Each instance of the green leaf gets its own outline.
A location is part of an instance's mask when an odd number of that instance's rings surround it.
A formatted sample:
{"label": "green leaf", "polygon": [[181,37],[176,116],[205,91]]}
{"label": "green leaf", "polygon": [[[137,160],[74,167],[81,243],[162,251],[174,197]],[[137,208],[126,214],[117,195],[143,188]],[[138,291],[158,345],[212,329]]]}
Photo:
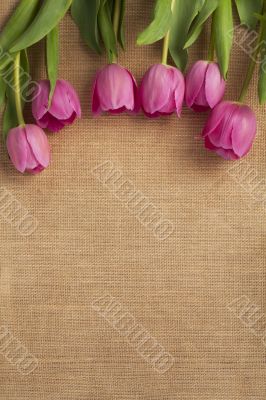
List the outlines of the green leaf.
{"label": "green leaf", "polygon": [[215,37],[215,47],[217,56],[221,71],[225,79],[226,79],[230,61],[230,58],[233,40],[233,36],[232,34],[234,26],[233,25],[232,4],[232,0],[221,0],[214,14],[214,24],[213,22]]}
{"label": "green leaf", "polygon": [[257,20],[255,16],[255,13],[261,14],[263,9],[263,0],[235,0],[239,16],[241,23],[245,24],[250,29],[254,29],[256,26],[258,21]]}
{"label": "green leaf", "polygon": [[46,36],[53,29],[57,26],[60,21],[64,16],[69,8],[73,0],[47,0],[43,2],[43,3],[38,13],[33,21],[26,31],[18,39],[10,50],[12,54],[13,53],[20,51],[29,47],[38,42]]}
{"label": "green leaf", "polygon": [[17,40],[24,32],[31,23],[36,15],[38,11],[40,3],[40,0],[21,0],[15,11],[1,32],[0,37],[0,47],[5,51],[9,49],[13,42]]}
{"label": "green leaf", "polygon": [[[16,108],[15,98],[15,94],[14,79],[13,81],[10,74],[9,79],[6,88],[6,106],[3,119],[3,137],[5,142],[8,134],[9,130],[19,125]],[[30,81],[29,77],[29,64],[27,54],[25,50],[21,52],[20,69],[20,85],[22,92],[27,89],[27,87]],[[21,95],[22,105],[23,107],[25,103],[25,98]],[[11,73],[14,72],[14,66],[11,71]]]}
{"label": "green leaf", "polygon": [[109,62],[113,62],[117,57],[117,49],[116,38],[115,33],[113,27],[111,15],[110,4],[107,0],[101,0],[101,3],[99,11],[98,20],[101,36],[107,51]]}
{"label": "green leaf", "polygon": [[47,71],[48,77],[50,81],[50,87],[49,104],[50,104],[53,96],[57,80],[58,69],[59,59],[59,30],[58,25],[47,35],[46,42],[46,55]]}
{"label": "green leaf", "polygon": [[[260,104],[263,105],[266,103],[266,19],[261,20],[261,27],[260,54],[261,58],[259,74],[258,91]],[[264,14],[264,17],[266,17],[266,14]]]}
{"label": "green leaf", "polygon": [[6,96],[6,83],[2,77],[1,75],[0,77],[0,109],[1,109],[5,102]]}
{"label": "green leaf", "polygon": [[204,5],[205,1],[203,0],[176,0],[173,12],[173,16],[171,28],[170,39],[170,44],[169,49],[172,57],[176,65],[179,69],[184,70],[188,61],[188,57],[187,50],[184,50],[184,46],[187,40],[187,36],[192,23],[194,19],[197,15]]}
{"label": "green leaf", "polygon": [[154,13],[154,18],[152,22],[143,32],[138,35],[137,42],[138,45],[148,45],[156,42],[162,39],[170,29],[172,20],[172,9],[171,11],[172,0],[157,0]]}
{"label": "green leaf", "polygon": [[200,12],[193,22],[193,23],[189,31],[187,40],[185,44],[184,49],[185,49],[191,46],[198,38],[202,30],[204,24],[210,16],[211,16],[218,6],[218,4],[219,0],[206,0],[205,3]]}
{"label": "green leaf", "polygon": [[121,9],[119,25],[118,38],[117,38],[120,45],[123,50],[125,49],[125,37],[124,26],[124,22],[126,7],[126,0],[121,0]]}
{"label": "green leaf", "polygon": [[100,0],[74,0],[72,4],[71,11],[72,17],[79,28],[82,37],[86,44],[95,51],[100,54],[101,50],[99,33],[98,22],[98,15],[100,7]]}

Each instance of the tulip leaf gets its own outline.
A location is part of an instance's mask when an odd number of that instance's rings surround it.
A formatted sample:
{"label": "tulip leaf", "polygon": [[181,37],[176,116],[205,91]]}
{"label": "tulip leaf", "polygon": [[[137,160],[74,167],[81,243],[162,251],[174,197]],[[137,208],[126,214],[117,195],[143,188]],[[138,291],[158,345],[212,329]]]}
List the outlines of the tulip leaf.
{"label": "tulip leaf", "polygon": [[82,37],[85,42],[90,48],[94,50],[99,54],[101,53],[100,37],[99,33],[98,22],[98,15],[100,7],[100,0],[73,0],[71,11],[72,17],[79,28]]}
{"label": "tulip leaf", "polygon": [[[6,105],[3,120],[3,137],[5,143],[9,130],[19,125],[17,115],[15,97],[15,84],[13,79],[9,78],[9,83],[6,87]],[[29,64],[26,50],[21,52],[20,67],[20,85],[22,92],[27,88],[29,81]],[[24,107],[25,99],[21,96],[22,107]],[[9,73],[14,73],[14,65]]]}
{"label": "tulip leaf", "polygon": [[98,16],[98,20],[101,36],[105,46],[108,56],[109,62],[113,62],[117,57],[117,42],[116,37],[113,26],[112,19],[112,11],[110,6],[110,2],[107,1],[109,0],[101,0],[101,2]]}
{"label": "tulip leaf", "polygon": [[57,26],[60,21],[64,16],[68,10],[73,0],[45,0],[36,16],[28,28],[17,40],[13,46],[10,50],[12,54],[13,53],[20,51],[29,47],[38,42],[46,36],[53,29]]}
{"label": "tulip leaf", "polygon": [[157,0],[154,13],[154,18],[150,25],[141,33],[138,35],[137,42],[138,45],[148,45],[156,42],[162,39],[166,34],[169,30],[171,26],[172,16],[172,9],[171,11],[172,0]]}
{"label": "tulip leaf", "polygon": [[8,50],[13,43],[15,41],[24,33],[27,28],[31,23],[36,15],[38,11],[40,3],[40,0],[21,0],[19,4],[1,32],[0,37],[0,45],[1,49],[5,51]]}
{"label": "tulip leaf", "polygon": [[[261,20],[261,26],[262,34],[261,32],[260,51],[261,58],[259,76],[258,91],[260,104],[262,105],[266,103],[266,19]],[[263,15],[266,17],[266,14]]]}
{"label": "tulip leaf", "polygon": [[118,35],[117,39],[120,45],[123,50],[125,49],[125,37],[124,26],[124,22],[126,7],[126,0],[121,0],[121,8],[119,26]]}
{"label": "tulip leaf", "polygon": [[48,77],[50,81],[50,87],[49,104],[51,104],[51,102],[54,92],[57,80],[58,69],[59,59],[59,29],[57,25],[47,36],[46,41],[46,50],[47,56],[46,54],[47,60],[46,59],[47,67],[47,71]]}
{"label": "tulip leaf", "polygon": [[6,83],[2,76],[0,76],[0,109],[1,109],[5,102],[6,96]]}
{"label": "tulip leaf", "polygon": [[198,14],[201,10],[204,5],[205,0],[175,0],[175,3],[173,11],[173,16],[171,28],[170,40],[170,44],[169,49],[172,57],[176,65],[179,69],[184,70],[188,61],[188,57],[187,50],[184,49],[184,46],[187,40],[187,36],[192,23],[194,19]]}
{"label": "tulip leaf", "polygon": [[201,10],[193,22],[188,34],[188,37],[186,42],[184,48],[185,49],[191,46],[198,38],[202,30],[204,24],[210,16],[211,16],[218,6],[218,4],[219,0],[206,0]]}
{"label": "tulip leaf", "polygon": [[255,16],[255,13],[260,14],[262,13],[263,7],[263,0],[235,0],[239,16],[241,23],[245,24],[250,29],[254,29],[256,26],[258,21]]}
{"label": "tulip leaf", "polygon": [[232,34],[234,26],[233,25],[232,4],[232,0],[223,0],[218,2],[219,4],[214,14],[214,21],[215,47],[216,52],[221,71],[225,79],[226,79],[230,61],[230,58],[233,40],[233,36]]}

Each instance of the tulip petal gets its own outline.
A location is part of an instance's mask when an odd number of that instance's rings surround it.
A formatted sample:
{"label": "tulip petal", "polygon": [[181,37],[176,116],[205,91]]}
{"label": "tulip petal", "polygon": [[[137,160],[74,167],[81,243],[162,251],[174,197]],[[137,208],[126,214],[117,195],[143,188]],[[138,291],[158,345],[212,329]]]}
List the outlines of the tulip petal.
{"label": "tulip petal", "polygon": [[143,109],[146,114],[152,115],[161,110],[166,106],[171,98],[172,78],[172,73],[168,73],[169,68],[160,64],[156,64],[149,68],[149,69],[145,74],[142,81],[140,88],[141,103]]}
{"label": "tulip petal", "polygon": [[134,83],[131,74],[124,68],[116,64],[112,64],[107,66],[98,73],[94,95],[93,110],[99,109],[99,104],[102,111],[118,110],[124,107],[131,111],[135,110],[134,91]]}
{"label": "tulip petal", "polygon": [[184,100],[185,94],[185,80],[183,74],[178,70],[176,70],[176,86],[174,94],[175,98],[175,106],[177,115],[180,117]]}
{"label": "tulip petal", "polygon": [[79,119],[81,116],[81,107],[79,98],[77,94],[77,93],[73,87],[68,81],[62,80],[61,81],[66,90],[69,101],[72,106],[72,110],[75,111],[76,114]]}
{"label": "tulip petal", "polygon": [[234,150],[225,149],[219,148],[221,149],[216,150],[216,153],[220,156],[226,160],[233,161],[237,160],[240,158],[232,151]]}
{"label": "tulip petal", "polygon": [[27,155],[28,149],[27,151],[28,146],[26,138],[25,131],[23,127],[17,127],[19,128],[14,128],[10,130],[7,139],[7,147],[10,158],[15,167],[19,172],[24,173],[26,169]]}
{"label": "tulip petal", "polygon": [[186,79],[186,93],[185,95],[186,99],[186,103],[189,108],[191,108],[199,94],[202,89],[204,90],[205,77],[208,66],[208,62],[206,61],[197,61],[192,67],[188,73]]}
{"label": "tulip petal", "polygon": [[43,80],[38,83],[38,93],[37,97],[33,99],[32,106],[32,112],[34,117],[36,121],[40,120],[46,113],[48,110],[48,104],[50,88],[50,84],[48,80]]}
{"label": "tulip petal", "polygon": [[228,101],[224,101],[220,103],[212,110],[212,111],[207,121],[202,133],[203,137],[204,137],[211,134],[217,127],[219,125],[226,114],[228,109],[230,109],[230,108],[232,104]]}
{"label": "tulip petal", "polygon": [[44,167],[48,167],[50,160],[50,148],[47,137],[43,130],[37,126],[29,124],[25,126],[26,138],[31,148],[34,155],[40,164]]}
{"label": "tulip petal", "polygon": [[217,63],[209,63],[206,74],[205,85],[205,92],[207,101],[210,107],[213,108],[221,101],[224,95],[225,91],[225,81],[222,76],[219,67]]}
{"label": "tulip petal", "polygon": [[245,156],[249,151],[252,146],[254,139],[255,139],[257,127],[256,118],[252,110],[247,106],[241,106],[234,114],[234,124],[232,136],[232,146],[235,153],[240,157]]}
{"label": "tulip petal", "polygon": [[66,86],[65,85],[65,81],[61,80],[58,80],[56,84],[56,85],[50,108],[49,109],[49,113],[59,120],[66,119],[70,118],[73,112],[73,106],[71,102],[70,101],[68,90]]}

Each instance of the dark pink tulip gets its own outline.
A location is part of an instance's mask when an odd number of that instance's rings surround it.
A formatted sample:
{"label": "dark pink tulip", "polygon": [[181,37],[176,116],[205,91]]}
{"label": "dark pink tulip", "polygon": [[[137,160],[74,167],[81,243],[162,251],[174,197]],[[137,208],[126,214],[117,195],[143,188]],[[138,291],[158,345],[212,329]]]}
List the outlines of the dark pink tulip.
{"label": "dark pink tulip", "polygon": [[126,111],[133,112],[138,112],[139,110],[138,91],[136,82],[130,71],[119,65],[114,63],[106,66],[97,73],[94,84],[93,92],[92,111],[95,116],[99,115],[104,112],[108,112],[114,114],[118,114]]}
{"label": "dark pink tulip", "polygon": [[55,89],[50,108],[49,107],[49,102],[50,82],[47,80],[43,80],[39,82],[39,89],[38,87],[39,95],[33,100],[32,107],[32,112],[37,124],[42,128],[46,128],[52,132],[57,132],[66,126],[72,124],[76,118],[81,116],[81,108],[79,99],[74,89],[71,84],[64,80],[58,80]]}
{"label": "dark pink tulip", "polygon": [[205,140],[205,147],[210,150],[215,152],[226,160],[236,160],[241,158],[247,154],[251,148],[256,135],[257,124],[255,115],[249,107],[240,103],[224,101],[218,104],[213,110],[205,126],[202,134]]}
{"label": "dark pink tulip", "polygon": [[191,68],[188,73],[186,77],[186,92],[185,97],[187,106],[195,111],[200,112],[204,112],[211,108],[212,109],[221,101],[224,95],[225,91],[225,81],[222,76],[218,64],[214,62],[202,61],[197,61]]}
{"label": "dark pink tulip", "polygon": [[32,174],[36,174],[47,168],[50,162],[50,148],[47,137],[42,129],[35,125],[26,124],[27,125],[14,128],[10,130],[7,139],[7,149],[11,160],[17,170],[22,173],[27,172]]}
{"label": "dark pink tulip", "polygon": [[179,117],[181,114],[185,90],[185,81],[183,75],[177,68],[161,64],[156,64],[151,66],[144,76],[140,88],[140,95],[141,105],[145,114],[151,118],[158,117],[164,115],[169,115],[176,112]]}

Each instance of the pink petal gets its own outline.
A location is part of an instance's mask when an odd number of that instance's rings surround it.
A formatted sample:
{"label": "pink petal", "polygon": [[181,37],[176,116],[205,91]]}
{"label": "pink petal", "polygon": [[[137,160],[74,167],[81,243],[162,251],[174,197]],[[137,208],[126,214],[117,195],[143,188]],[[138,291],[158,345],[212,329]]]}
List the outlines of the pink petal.
{"label": "pink petal", "polygon": [[24,173],[26,168],[27,156],[27,151],[28,146],[26,138],[25,131],[23,127],[18,127],[10,130],[7,139],[7,147],[10,158],[15,167],[19,172]]}
{"label": "pink petal", "polygon": [[188,73],[186,77],[186,94],[185,94],[187,106],[191,108],[199,94],[202,89],[204,92],[204,87],[206,71],[208,66],[208,62],[206,61],[197,61],[192,67]]}
{"label": "pink petal", "polygon": [[233,152],[233,150],[218,149],[217,151],[216,149],[216,153],[220,156],[226,160],[234,161],[240,158]]}
{"label": "pink petal", "polygon": [[232,144],[234,152],[240,157],[244,156],[248,153],[251,148],[256,135],[257,125],[255,116],[252,110],[247,106],[240,106],[236,112],[235,110],[234,119],[234,126],[232,136]]}
{"label": "pink petal", "polygon": [[51,104],[51,106],[49,110],[49,113],[59,120],[66,119],[70,118],[74,110],[72,102],[70,100],[69,91],[69,87],[70,86],[66,85],[65,81],[59,80],[58,79],[55,89]]}
{"label": "pink petal", "polygon": [[168,72],[168,67],[160,64],[156,64],[151,67],[145,74],[142,81],[140,88],[140,92],[141,102],[144,112],[148,114],[152,115],[157,112],[162,110],[171,100],[172,80],[171,82],[172,74]]}
{"label": "pink petal", "polygon": [[35,119],[37,121],[43,117],[48,110],[48,105],[50,88],[50,84],[48,80],[43,80],[38,83],[39,87],[38,88],[38,93],[39,93],[32,103],[32,112]]}
{"label": "pink petal", "polygon": [[211,108],[214,108],[222,99],[224,95],[225,91],[225,82],[221,74],[219,67],[217,63],[209,63],[206,74],[205,84],[205,88],[206,98],[208,103]]}
{"label": "pink petal", "polygon": [[29,124],[25,126],[26,136],[28,142],[31,148],[34,155],[40,164],[44,167],[48,167],[50,160],[50,148],[47,137],[43,130],[37,126]]}
{"label": "pink petal", "polygon": [[203,137],[204,137],[211,134],[217,127],[219,125],[226,114],[228,109],[230,109],[232,105],[232,103],[227,101],[222,101],[224,102],[219,103],[212,111],[207,121],[202,133]]}
{"label": "pink petal", "polygon": [[[134,94],[134,83],[131,76],[128,71],[124,68],[116,64],[112,64],[107,66],[102,70],[98,74],[96,85],[94,93],[94,98],[97,94],[101,110],[106,111],[113,110],[117,110],[126,107],[128,110],[133,111],[135,107]],[[97,109],[97,103],[93,105],[93,110]]]}

